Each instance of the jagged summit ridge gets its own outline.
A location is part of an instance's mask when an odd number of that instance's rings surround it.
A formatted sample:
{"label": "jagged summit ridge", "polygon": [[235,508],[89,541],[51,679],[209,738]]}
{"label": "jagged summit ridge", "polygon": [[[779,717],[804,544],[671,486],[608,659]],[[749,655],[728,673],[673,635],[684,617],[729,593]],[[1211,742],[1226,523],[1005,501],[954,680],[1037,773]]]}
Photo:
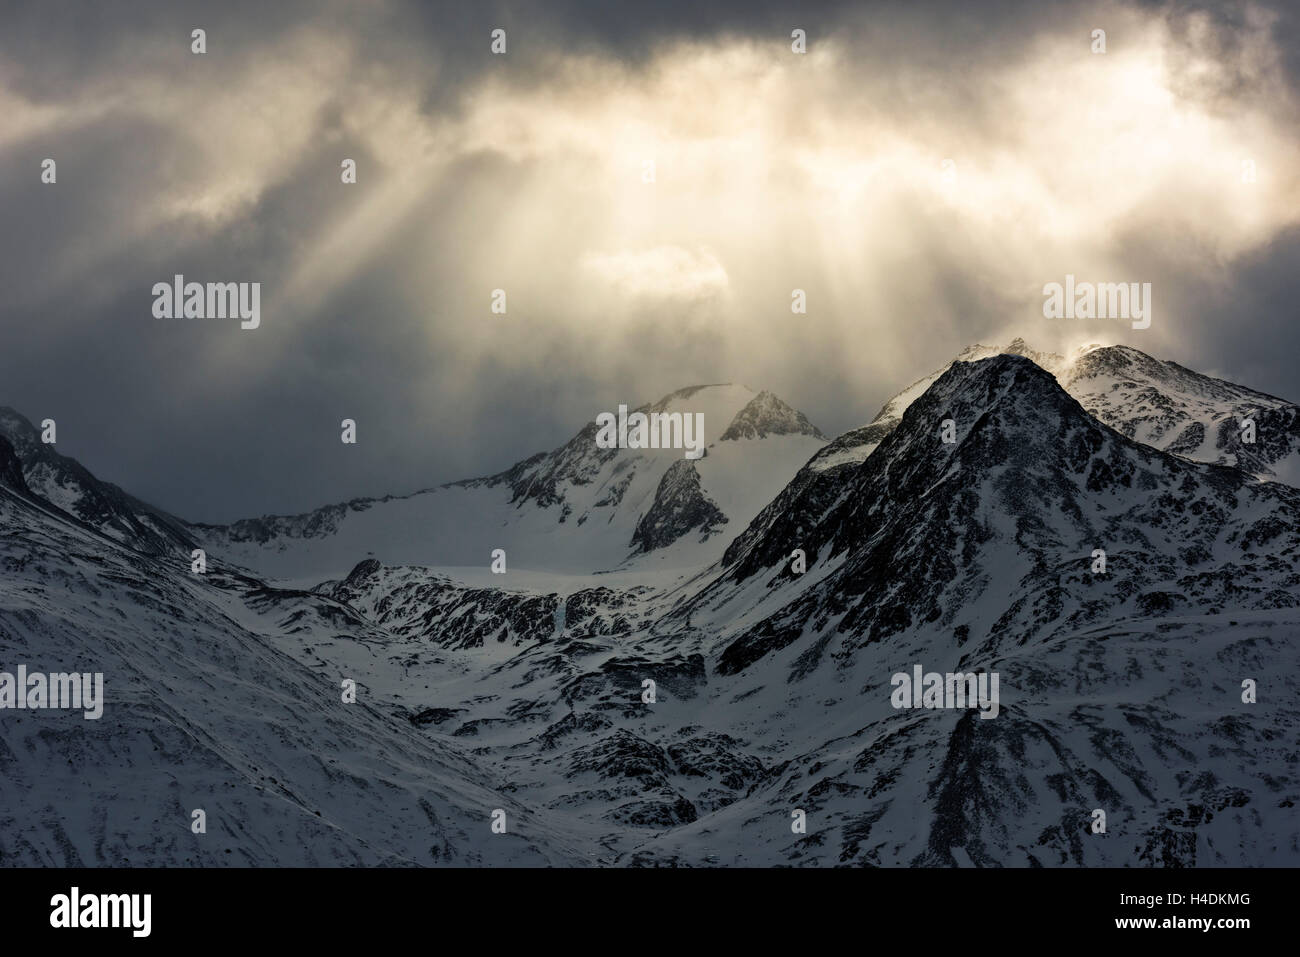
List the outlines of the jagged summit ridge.
{"label": "jagged summit ridge", "polygon": [[356,500],[295,516],[268,516],[221,526],[196,526],[197,533],[218,553],[230,554],[240,563],[278,578],[337,577],[367,556],[400,565],[481,566],[485,541],[504,549],[521,567],[582,572],[604,571],[649,556],[670,567],[703,567],[718,557],[726,543],[719,530],[744,526],[825,442],[824,436],[799,412],[773,394],[730,383],[689,386],[626,412],[702,415],[704,443],[701,458],[683,464],[684,449],[605,447],[598,443],[596,415],[560,448],[526,457],[505,471],[403,496]]}
{"label": "jagged summit ridge", "polygon": [[[1096,418],[1140,442],[1201,462],[1233,466],[1253,475],[1300,486],[1300,409],[1295,403],[1189,370],[1173,362],[1156,359],[1130,346],[1091,344],[1080,348],[1070,357],[1034,350],[1020,337],[1003,347],[975,344],[964,349],[952,362],[972,362],[1002,354],[1026,357],[1050,373]],[[913,383],[886,402],[871,423],[835,438],[809,463],[811,469],[830,469],[863,461],[900,422],[903,411],[953,365],[949,365]],[[1256,424],[1255,442],[1242,442],[1242,426],[1248,418]]]}
{"label": "jagged summit ridge", "polygon": [[809,435],[821,439],[826,437],[808,419],[803,413],[794,409],[774,394],[765,390],[754,397],[736,416],[720,437],[720,441],[763,438],[769,435],[781,435],[790,434]]}
{"label": "jagged summit ridge", "polygon": [[[1106,346],[1083,351],[1060,375],[1061,383],[1089,412],[1136,440],[1197,461],[1232,466],[1256,476],[1300,486],[1300,408],[1295,403],[1191,370],[1174,362],[1156,359],[1130,346]],[[1245,434],[1246,422],[1253,424],[1253,434]]]}
{"label": "jagged summit ridge", "polygon": [[[810,635],[840,636],[823,647],[827,655],[848,655],[862,643],[947,633],[958,645],[1029,641],[1108,617],[1176,610],[1191,613],[1225,606],[1260,609],[1300,607],[1300,490],[1256,481],[1240,471],[1193,463],[1135,442],[1092,418],[1047,372],[1025,358],[1004,356],[954,365],[904,413],[900,425],[859,465],[825,474],[764,510],[726,551],[727,581],[740,588],[754,575],[771,587],[772,613],[733,640],[721,657],[720,668],[735,671]],[[1110,553],[1113,575],[1093,581],[1088,556],[1098,546]],[[808,580],[788,574],[788,556],[795,546],[807,552]],[[943,422],[953,422],[955,442],[941,440]],[[686,608],[696,624],[703,612]],[[714,586],[724,597],[732,585]]]}

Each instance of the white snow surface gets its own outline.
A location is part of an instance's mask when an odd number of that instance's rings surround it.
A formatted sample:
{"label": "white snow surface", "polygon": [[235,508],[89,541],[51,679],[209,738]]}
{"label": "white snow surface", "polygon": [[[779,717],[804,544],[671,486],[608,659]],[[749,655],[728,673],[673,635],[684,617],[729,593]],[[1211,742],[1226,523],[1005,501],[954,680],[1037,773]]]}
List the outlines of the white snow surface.
{"label": "white snow surface", "polygon": [[[721,530],[707,536],[691,532],[667,548],[634,554],[632,540],[638,522],[653,502],[665,470],[685,457],[682,449],[616,450],[605,463],[594,458],[594,440],[578,447],[576,440],[554,454],[565,466],[589,468],[581,482],[566,477],[556,488],[561,501],[542,504],[533,499],[516,500],[510,485],[483,481],[445,486],[401,497],[373,501],[344,512],[327,532],[305,533],[288,518],[285,529],[264,542],[234,540],[230,528],[198,527],[197,533],[214,553],[275,580],[302,581],[341,577],[360,561],[373,558],[392,565],[487,566],[493,549],[505,549],[509,570],[591,574],[620,567],[685,569],[702,567],[718,559],[730,538],[754,517],[826,441],[807,434],[777,434],[759,438],[721,441],[719,437],[757,392],[740,385],[705,386],[684,397],[674,394],[659,411],[704,414],[705,455],[694,462],[702,491],[728,519]],[[543,477],[520,483],[526,491]]]}

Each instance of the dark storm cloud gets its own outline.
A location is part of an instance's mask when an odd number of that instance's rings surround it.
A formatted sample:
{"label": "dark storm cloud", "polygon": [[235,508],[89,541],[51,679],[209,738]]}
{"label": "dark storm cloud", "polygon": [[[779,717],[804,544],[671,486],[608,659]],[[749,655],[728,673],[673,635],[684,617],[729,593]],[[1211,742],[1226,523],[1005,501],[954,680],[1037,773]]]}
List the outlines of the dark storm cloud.
{"label": "dark storm cloud", "polygon": [[[644,4],[67,3],[7,3],[0,32],[0,95],[15,105],[0,124],[0,203],[8,226],[0,252],[0,285],[6,295],[0,344],[0,399],[33,419],[56,417],[62,450],[137,495],[197,521],[301,510],[358,495],[396,493],[495,470],[566,439],[601,407],[648,400],[691,383],[731,379],[780,392],[831,434],[863,423],[887,396],[973,341],[1034,331],[1022,289],[1055,277],[1030,270],[1013,284],[987,282],[987,266],[933,214],[895,220],[888,302],[865,301],[860,287],[815,289],[820,314],[800,323],[761,320],[762,302],[788,302],[789,288],[819,268],[821,219],[781,236],[791,220],[741,234],[754,256],[721,250],[737,312],[753,317],[756,342],[743,343],[693,300],[588,300],[563,269],[581,258],[598,215],[576,184],[593,173],[578,160],[560,176],[548,168],[547,149],[569,162],[570,139],[535,146],[520,135],[464,125],[486,81],[526,92],[571,59],[592,58],[628,67],[608,80],[629,84],[673,43],[748,39],[781,55],[795,26],[842,45],[843,69],[880,124],[944,122],[955,152],[1033,141],[1036,130],[1009,130],[981,77],[1041,55],[1039,39],[1109,26],[1078,5],[1033,2],[981,4],[700,3]],[[1136,274],[1157,281],[1165,332],[1132,344],[1294,399],[1297,334],[1286,310],[1296,299],[1296,233],[1288,230],[1213,273],[1187,270],[1202,255],[1179,244],[1177,225],[1136,217],[1113,241]],[[1247,106],[1279,116],[1294,116],[1298,38],[1294,7],[1278,4],[1266,29],[1244,7],[1225,3],[1150,6],[1190,50],[1180,93],[1221,113]],[[263,282],[263,329],[153,319],[150,286],[179,272],[192,279]],[[1251,59],[1261,34],[1271,38],[1291,86],[1279,98]],[[486,293],[509,277],[512,325],[490,325]],[[347,449],[337,439],[340,418],[357,418],[362,442]],[[361,186],[339,186],[339,157],[358,160]],[[509,57],[487,55],[490,29],[509,30]],[[57,157],[58,186],[39,184],[39,162]],[[193,27],[208,31],[208,55],[188,52]],[[387,191],[394,199],[372,223],[364,205]],[[1193,69],[1197,50],[1225,66],[1211,75]],[[404,178],[421,162],[432,171],[409,185]],[[898,322],[894,343],[882,338],[882,321]],[[800,105],[792,102],[787,122],[798,130]]]}
{"label": "dark storm cloud", "polygon": [[1293,401],[1300,401],[1300,339],[1296,319],[1300,285],[1295,264],[1300,263],[1300,230],[1291,229],[1229,267],[1226,275],[1202,277],[1170,287],[1178,290],[1177,311],[1197,320],[1196,337],[1170,345],[1168,357],[1204,372],[1248,384],[1252,388]]}

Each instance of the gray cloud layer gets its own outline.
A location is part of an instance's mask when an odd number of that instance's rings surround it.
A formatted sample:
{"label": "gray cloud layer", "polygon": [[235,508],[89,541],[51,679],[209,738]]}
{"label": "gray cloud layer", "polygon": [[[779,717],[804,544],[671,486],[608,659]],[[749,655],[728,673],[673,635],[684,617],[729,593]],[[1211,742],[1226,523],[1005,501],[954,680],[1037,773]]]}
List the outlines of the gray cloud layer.
{"label": "gray cloud layer", "polygon": [[[602,409],[649,400],[687,384],[731,380],[778,392],[830,434],[864,423],[886,397],[970,343],[1023,336],[1039,347],[1116,340],[1295,400],[1300,187],[1295,151],[1299,35],[1293,5],[839,4],[488,4],[58,4],[7,4],[0,39],[0,201],[7,222],[0,276],[7,298],[0,341],[0,404],[59,421],[60,449],[135,494],[196,521],[300,510],[358,495],[400,492],[495,470],[564,440]],[[1146,280],[1155,286],[1157,320],[1145,334],[1105,321],[1068,328],[1042,318],[1040,287],[1070,270],[1088,278]],[[152,319],[150,288],[180,271],[190,279],[263,282],[263,328]],[[503,286],[510,299],[506,318],[488,313],[489,292]],[[510,53],[491,57],[487,34],[507,27]],[[341,418],[359,421],[360,445],[339,444]],[[808,30],[808,57],[789,54],[791,28]],[[1243,191],[1240,159],[1256,159],[1261,179]],[[358,161],[358,185],[339,184],[340,158]],[[789,314],[793,287],[808,290],[809,315]],[[1087,52],[1092,28],[1108,30],[1108,54]],[[191,28],[207,29],[209,53],[189,53]],[[57,185],[39,183],[42,158],[58,160]],[[938,179],[942,159],[955,161],[956,184]],[[647,158],[656,160],[656,184],[639,181]]]}

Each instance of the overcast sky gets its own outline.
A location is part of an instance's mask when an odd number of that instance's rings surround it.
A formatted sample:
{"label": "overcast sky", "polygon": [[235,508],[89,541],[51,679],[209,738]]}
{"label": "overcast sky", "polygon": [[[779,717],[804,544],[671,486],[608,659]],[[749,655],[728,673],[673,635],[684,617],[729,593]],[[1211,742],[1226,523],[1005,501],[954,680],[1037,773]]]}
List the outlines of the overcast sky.
{"label": "overcast sky", "polygon": [[[778,393],[831,435],[867,422],[890,395],[976,341],[1068,350],[1087,342],[1121,343],[1294,400],[1300,398],[1300,213],[1298,4],[829,3],[489,3],[13,3],[0,12],[0,290],[0,404],[58,422],[59,449],[136,495],[194,521],[300,511],[356,496],[399,493],[493,471],[566,440],[597,413],[702,382],[734,381]],[[1082,280],[1152,283],[1153,319],[1146,331],[1113,320],[1046,320],[1041,287],[1070,273]],[[194,281],[261,282],[261,324],[154,318],[152,286],[179,273]],[[358,421],[357,446],[338,441],[343,417]],[[794,288],[806,290],[808,315],[790,313]],[[356,185],[339,181],[344,158],[357,161]],[[492,29],[506,29],[506,54],[490,52]],[[192,29],[205,29],[207,53],[191,53]],[[807,31],[807,54],[791,52],[793,29]],[[41,183],[42,159],[56,160],[57,182]],[[507,314],[489,309],[496,288],[507,292]],[[1105,30],[1106,53],[1092,53],[1094,29]]]}

